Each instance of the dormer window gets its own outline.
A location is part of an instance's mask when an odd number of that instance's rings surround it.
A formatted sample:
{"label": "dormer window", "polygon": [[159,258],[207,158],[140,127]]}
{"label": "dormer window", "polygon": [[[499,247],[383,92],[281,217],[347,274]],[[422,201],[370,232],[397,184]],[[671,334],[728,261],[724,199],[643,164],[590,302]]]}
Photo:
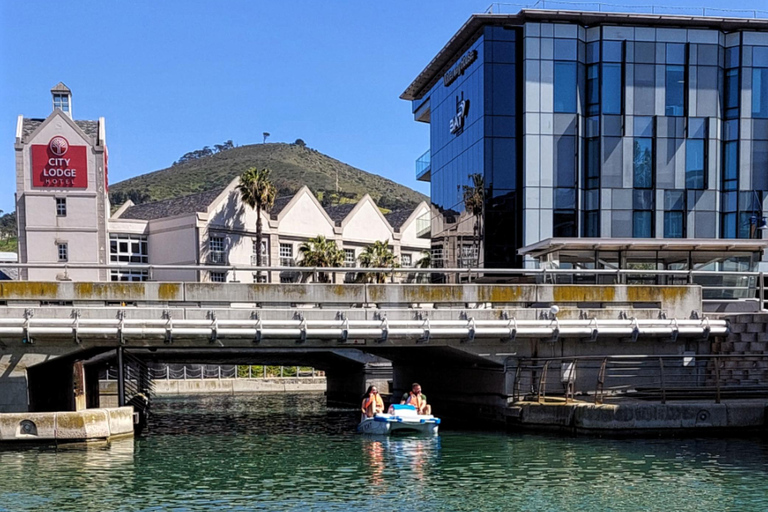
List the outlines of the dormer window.
{"label": "dormer window", "polygon": [[70,114],[70,99],[68,94],[54,94],[53,97],[54,109],[58,109],[63,111],[68,114]]}

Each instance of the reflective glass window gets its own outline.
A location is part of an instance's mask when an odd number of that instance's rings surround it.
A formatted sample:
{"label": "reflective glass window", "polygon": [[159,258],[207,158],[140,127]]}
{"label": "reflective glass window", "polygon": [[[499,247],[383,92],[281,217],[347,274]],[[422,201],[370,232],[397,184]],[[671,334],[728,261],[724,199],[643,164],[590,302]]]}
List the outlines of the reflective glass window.
{"label": "reflective glass window", "polygon": [[599,142],[599,138],[593,138],[591,139],[587,139],[585,145],[585,180],[584,187],[587,189],[591,189],[598,188],[600,183],[600,163]]}
{"label": "reflective glass window", "polygon": [[577,97],[576,62],[555,62],[554,73],[554,111],[562,113],[576,113]]}
{"label": "reflective glass window", "polygon": [[722,238],[736,238],[737,233],[736,230],[736,213],[721,213],[721,234]]}
{"label": "reflective glass window", "polygon": [[738,86],[739,78],[739,68],[727,69],[725,73],[724,92],[724,106],[725,110],[724,115],[725,118],[733,118],[738,117],[739,97],[739,90]]}
{"label": "reflective glass window", "polygon": [[635,42],[634,48],[635,48],[634,52],[635,62],[639,63],[643,63],[652,64],[655,62],[655,43],[649,42]]}
{"label": "reflective glass window", "polygon": [[554,207],[557,209],[576,209],[576,188],[556,188],[554,198]]}
{"label": "reflective glass window", "polygon": [[608,114],[622,114],[622,98],[624,92],[622,86],[622,64],[608,64],[604,63],[602,66],[602,112]]}
{"label": "reflective glass window", "polygon": [[739,67],[739,57],[740,47],[734,46],[735,47],[726,48],[725,53],[725,67],[730,68]]}
{"label": "reflective glass window", "polygon": [[594,41],[596,42],[587,43],[586,48],[586,63],[597,63],[600,59],[600,54],[599,41]]}
{"label": "reflective glass window", "polygon": [[560,137],[555,137],[555,156],[554,160],[555,172],[555,187],[576,187],[576,168],[575,137],[571,136],[562,136]]}
{"label": "reflective glass window", "polygon": [[553,237],[578,237],[576,221],[576,210],[559,210],[555,209],[553,213]]}
{"label": "reflective glass window", "polygon": [[652,188],[653,184],[653,158],[652,139],[648,138],[635,138],[633,143],[634,147],[633,156],[633,180],[635,188]]}
{"label": "reflective glass window", "polygon": [[635,116],[633,123],[633,133],[635,137],[653,137],[653,117],[647,116]]}
{"label": "reflective glass window", "polygon": [[686,169],[685,173],[687,189],[706,189],[705,161],[705,141],[702,139],[688,139],[686,142]]}
{"label": "reflective glass window", "polygon": [[586,87],[587,91],[586,95],[587,101],[587,115],[595,115],[599,113],[599,93],[600,89],[599,84],[598,64],[587,65],[587,80]]}
{"label": "reflective glass window", "polygon": [[666,64],[685,64],[685,51],[686,45],[683,43],[668,43],[666,46]]}
{"label": "reflective glass window", "polygon": [[653,238],[653,211],[633,211],[633,238]]}
{"label": "reflective glass window", "polygon": [[737,141],[724,142],[723,159],[723,191],[737,190],[738,170],[737,163],[738,145]]}
{"label": "reflective glass window", "polygon": [[683,238],[683,226],[684,212],[678,211],[665,211],[664,216],[664,238]]}
{"label": "reflective glass window", "polygon": [[554,56],[555,60],[577,60],[577,41],[574,39],[554,39]]}
{"label": "reflective glass window", "polygon": [[600,235],[599,222],[600,212],[595,210],[591,211],[585,211],[583,215],[584,217],[583,236],[588,237],[599,237]]}
{"label": "reflective glass window", "polygon": [[768,117],[768,68],[754,68],[752,78],[752,116],[763,118]]}
{"label": "reflective glass window", "polygon": [[768,47],[755,46],[753,48],[753,52],[752,67],[768,67]]}
{"label": "reflective glass window", "polygon": [[603,41],[602,46],[602,60],[605,62],[623,62],[623,57],[622,55],[623,51],[623,41]]}
{"label": "reflective glass window", "polygon": [[685,84],[684,67],[677,65],[666,65],[666,93],[665,114],[668,116],[682,116],[684,112],[684,98]]}

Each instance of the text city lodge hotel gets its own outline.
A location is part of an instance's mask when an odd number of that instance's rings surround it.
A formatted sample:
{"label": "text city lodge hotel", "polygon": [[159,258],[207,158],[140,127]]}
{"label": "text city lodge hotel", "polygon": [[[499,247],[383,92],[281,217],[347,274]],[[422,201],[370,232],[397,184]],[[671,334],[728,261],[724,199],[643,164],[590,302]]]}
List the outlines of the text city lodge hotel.
{"label": "text city lodge hotel", "polygon": [[[698,16],[628,14],[524,9],[516,14],[474,14],[445,45],[400,97],[411,102],[415,120],[430,124],[430,150],[417,161],[417,178],[431,183],[433,261],[446,267],[476,265],[487,267],[607,268],[757,270],[762,255],[768,191],[768,20]],[[464,186],[482,188],[482,208],[465,209]]]}

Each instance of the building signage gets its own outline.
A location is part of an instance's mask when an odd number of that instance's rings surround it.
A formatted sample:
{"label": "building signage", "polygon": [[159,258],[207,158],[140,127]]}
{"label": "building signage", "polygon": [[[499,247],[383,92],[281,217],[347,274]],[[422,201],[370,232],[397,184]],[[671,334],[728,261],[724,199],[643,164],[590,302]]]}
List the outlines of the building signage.
{"label": "building signage", "polygon": [[76,188],[87,188],[87,146],[71,146],[63,136],[54,136],[47,145],[38,144],[31,146],[31,153],[33,180],[32,187]]}
{"label": "building signage", "polygon": [[457,112],[455,116],[450,119],[450,133],[455,134],[459,133],[464,127],[465,119],[468,114],[469,106],[469,100],[462,100],[457,103]]}
{"label": "building signage", "polygon": [[454,68],[445,73],[443,77],[444,86],[448,86],[456,80],[477,58],[477,50],[471,50],[464,55]]}

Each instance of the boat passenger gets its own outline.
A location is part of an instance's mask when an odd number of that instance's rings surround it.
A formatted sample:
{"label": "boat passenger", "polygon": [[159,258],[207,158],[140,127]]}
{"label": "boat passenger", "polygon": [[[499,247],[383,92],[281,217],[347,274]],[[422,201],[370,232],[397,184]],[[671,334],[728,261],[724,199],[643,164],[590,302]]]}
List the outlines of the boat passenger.
{"label": "boat passenger", "polygon": [[431,405],[428,404],[426,395],[422,394],[421,387],[418,383],[413,383],[411,391],[403,395],[400,403],[412,405],[416,408],[418,414],[423,415],[431,415]]}
{"label": "boat passenger", "polygon": [[378,413],[383,413],[384,409],[384,403],[376,387],[372,385],[368,389],[364,395],[361,410],[364,418],[367,417],[369,418]]}

